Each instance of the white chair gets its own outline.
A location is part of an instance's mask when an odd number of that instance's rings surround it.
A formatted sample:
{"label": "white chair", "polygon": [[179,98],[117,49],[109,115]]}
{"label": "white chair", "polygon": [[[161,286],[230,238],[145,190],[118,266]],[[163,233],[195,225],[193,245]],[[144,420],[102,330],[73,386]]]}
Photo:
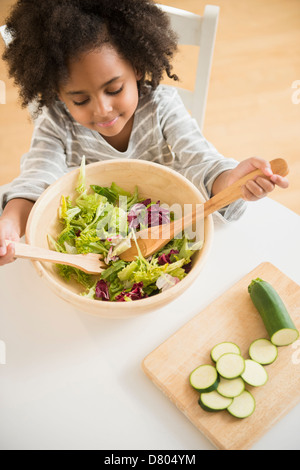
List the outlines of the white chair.
{"label": "white chair", "polygon": [[202,130],[204,121],[211,70],[212,61],[220,8],[212,5],[207,5],[202,16],[183,10],[159,4],[158,6],[169,15],[172,28],[178,35],[178,42],[182,45],[190,45],[199,46],[198,61],[196,75],[195,86],[193,91],[186,90],[178,87],[178,91],[186,107],[197,121],[200,128]]}
{"label": "white chair", "polygon": [[[203,17],[187,11],[159,4],[157,5],[170,16],[171,26],[178,35],[179,40],[179,44],[199,46],[199,50],[195,86],[193,91],[188,90],[178,87],[178,91],[186,107],[197,121],[200,128],[202,130],[204,120],[211,69],[217,27],[219,14],[219,7],[210,5],[205,6]],[[0,32],[7,46],[12,38],[7,32],[5,26],[0,26]]]}
{"label": "white chair", "polygon": [[11,40],[11,35],[7,32],[6,27],[5,25],[0,27],[0,33],[6,45],[7,46]]}
{"label": "white chair", "polygon": [[[0,27],[0,33],[4,41],[6,46],[8,46],[12,39],[11,35],[7,30],[6,26],[4,25]],[[34,114],[37,108],[37,104],[34,100],[33,102],[29,103],[27,108],[32,118],[34,118]]]}

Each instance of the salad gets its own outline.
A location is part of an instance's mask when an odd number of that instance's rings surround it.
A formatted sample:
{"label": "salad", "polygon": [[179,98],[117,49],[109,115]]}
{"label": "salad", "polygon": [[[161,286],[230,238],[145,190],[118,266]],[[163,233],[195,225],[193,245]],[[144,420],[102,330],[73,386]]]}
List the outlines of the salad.
{"label": "salad", "polygon": [[201,249],[203,242],[194,243],[185,236],[174,239],[156,253],[146,260],[140,252],[134,261],[126,262],[120,259],[119,255],[130,247],[131,243],[136,239],[135,234],[145,228],[170,222],[174,218],[174,214],[161,205],[160,201],[153,201],[149,198],[141,198],[137,186],[132,194],[126,191],[113,182],[110,187],[105,187],[94,185],[87,187],[85,173],[85,158],[83,157],[76,189],[76,196],[73,201],[69,196],[62,196],[58,212],[58,217],[63,229],[55,239],[48,234],[48,240],[50,248],[65,253],[77,254],[98,253],[102,255],[107,265],[107,269],[98,275],[90,275],[76,268],[64,265],[57,265],[58,273],[66,280],[75,279],[82,287],[81,295],[100,301],[110,301],[118,302],[139,300],[162,292],[180,282],[187,274],[191,268],[191,259],[196,250]]}

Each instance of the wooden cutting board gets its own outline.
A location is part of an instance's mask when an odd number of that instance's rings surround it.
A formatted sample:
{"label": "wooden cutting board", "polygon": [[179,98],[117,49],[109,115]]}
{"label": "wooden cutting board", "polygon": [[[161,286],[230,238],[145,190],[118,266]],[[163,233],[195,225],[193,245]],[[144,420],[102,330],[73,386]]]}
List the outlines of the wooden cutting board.
{"label": "wooden cutting board", "polygon": [[213,346],[222,341],[231,341],[239,344],[243,356],[247,359],[249,345],[253,340],[268,336],[260,316],[252,303],[247,289],[252,279],[259,277],[268,282],[275,288],[283,300],[296,326],[300,330],[300,287],[270,263],[262,263],[186,324],[144,359],[142,366],[144,371],[154,383],[216,447],[222,450],[247,450],[281,418],[300,401],[300,340],[289,346],[279,348],[278,358],[273,364],[266,366],[270,379],[264,386],[256,388],[249,386],[245,387],[252,392],[256,400],[256,408],[253,414],[245,419],[234,418],[226,411],[211,413],[203,411],[198,404],[198,393],[189,385],[189,373],[200,364],[211,363],[210,352]]}

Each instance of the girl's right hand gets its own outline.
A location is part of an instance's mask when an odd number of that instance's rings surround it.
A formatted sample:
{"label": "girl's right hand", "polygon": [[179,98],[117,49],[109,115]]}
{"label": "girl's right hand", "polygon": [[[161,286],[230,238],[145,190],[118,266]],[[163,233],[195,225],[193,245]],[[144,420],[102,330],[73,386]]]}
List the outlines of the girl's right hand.
{"label": "girl's right hand", "polygon": [[13,244],[10,244],[7,248],[5,240],[9,240],[18,242],[20,239],[19,235],[17,231],[14,223],[8,218],[0,218],[0,266],[2,266],[12,262],[15,260],[14,255],[15,253]]}

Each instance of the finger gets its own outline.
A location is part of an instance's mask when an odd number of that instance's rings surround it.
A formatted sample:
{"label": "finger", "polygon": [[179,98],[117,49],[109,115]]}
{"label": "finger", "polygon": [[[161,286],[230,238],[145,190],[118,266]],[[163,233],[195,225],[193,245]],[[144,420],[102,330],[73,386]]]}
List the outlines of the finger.
{"label": "finger", "polygon": [[270,177],[271,181],[276,185],[284,189],[287,189],[289,186],[289,182],[287,178],[282,177],[279,175],[278,175],[275,174]]}
{"label": "finger", "polygon": [[9,260],[9,262],[14,261],[15,257],[15,250],[14,243],[10,243],[7,247],[7,251],[6,256],[7,260]]}
{"label": "finger", "polygon": [[268,161],[258,157],[253,157],[249,159],[254,168],[259,169],[263,172],[266,176],[271,177],[273,174],[270,163]]}
{"label": "finger", "polygon": [[0,257],[2,257],[6,255],[7,251],[6,245],[1,243],[0,241]]}
{"label": "finger", "polygon": [[7,252],[7,246],[5,240],[5,238],[1,238],[0,241],[0,256],[5,256]]}
{"label": "finger", "polygon": [[249,180],[245,185],[245,186],[248,190],[254,197],[254,198],[259,199],[265,196],[266,194],[263,188],[256,183],[255,181],[251,180]]}
{"label": "finger", "polygon": [[246,186],[245,184],[241,189],[243,198],[246,201],[257,201],[257,198]]}
{"label": "finger", "polygon": [[6,248],[6,252],[5,255],[1,256],[0,259],[0,265],[4,265],[13,262],[15,259],[15,251],[13,243]]}
{"label": "finger", "polygon": [[273,191],[275,188],[275,184],[269,179],[262,177],[257,177],[255,181],[256,184],[262,188],[265,193],[269,193]]}

